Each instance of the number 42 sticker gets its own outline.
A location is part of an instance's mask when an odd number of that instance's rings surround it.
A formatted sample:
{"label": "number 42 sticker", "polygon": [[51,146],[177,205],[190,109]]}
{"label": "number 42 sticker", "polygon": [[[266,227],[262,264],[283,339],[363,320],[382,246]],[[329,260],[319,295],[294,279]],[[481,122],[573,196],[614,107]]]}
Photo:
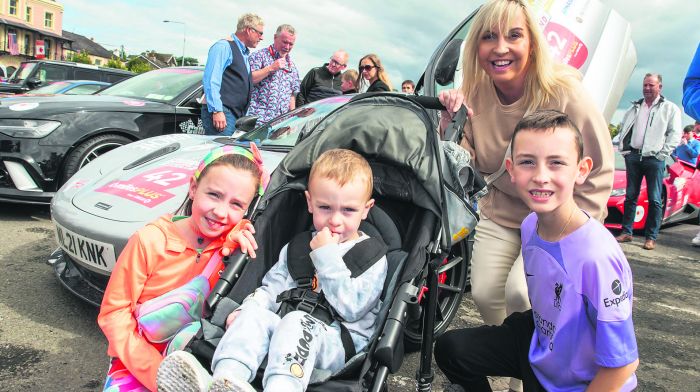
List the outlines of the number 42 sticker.
{"label": "number 42 sticker", "polygon": [[544,28],[544,34],[549,45],[550,51],[553,57],[562,63],[567,64],[578,69],[584,64],[588,56],[588,50],[584,43],[567,28],[559,24],[550,21]]}

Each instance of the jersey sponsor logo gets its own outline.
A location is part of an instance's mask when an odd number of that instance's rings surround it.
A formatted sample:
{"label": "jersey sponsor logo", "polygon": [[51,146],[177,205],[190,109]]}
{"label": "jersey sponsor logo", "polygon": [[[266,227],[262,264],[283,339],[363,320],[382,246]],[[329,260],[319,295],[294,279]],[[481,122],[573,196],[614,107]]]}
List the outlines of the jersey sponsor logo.
{"label": "jersey sponsor logo", "polygon": [[621,282],[616,278],[611,285],[611,289],[613,293],[617,297],[609,298],[604,298],[604,306],[607,308],[614,306],[617,307],[623,302],[628,299],[629,299],[629,295],[627,291],[624,291]]}
{"label": "jersey sponsor logo", "polygon": [[534,322],[535,326],[539,331],[540,335],[546,336],[549,340],[548,348],[551,352],[553,349],[553,338],[556,331],[556,324],[542,317],[540,313],[534,310],[533,309]]}
{"label": "jersey sponsor logo", "polygon": [[622,287],[621,282],[617,279],[616,279],[612,282],[611,287],[611,288],[614,294],[616,295],[620,295],[622,291]]}
{"label": "jersey sponsor logo", "polygon": [[563,289],[563,284],[558,282],[555,282],[554,292],[555,296],[554,302],[553,306],[559,310],[561,310],[561,293]]}

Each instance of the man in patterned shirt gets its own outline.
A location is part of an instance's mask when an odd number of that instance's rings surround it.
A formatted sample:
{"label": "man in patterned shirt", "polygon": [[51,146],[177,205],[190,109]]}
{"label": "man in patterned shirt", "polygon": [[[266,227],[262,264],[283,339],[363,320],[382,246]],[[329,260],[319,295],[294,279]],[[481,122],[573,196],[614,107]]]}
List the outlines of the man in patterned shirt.
{"label": "man in patterned shirt", "polygon": [[291,25],[283,24],[277,28],[272,45],[252,53],[249,58],[254,87],[252,92],[250,105],[246,115],[258,116],[258,123],[264,122],[295,108],[295,95],[299,92],[300,80],[297,68],[291,59],[290,54],[296,39],[295,30]]}

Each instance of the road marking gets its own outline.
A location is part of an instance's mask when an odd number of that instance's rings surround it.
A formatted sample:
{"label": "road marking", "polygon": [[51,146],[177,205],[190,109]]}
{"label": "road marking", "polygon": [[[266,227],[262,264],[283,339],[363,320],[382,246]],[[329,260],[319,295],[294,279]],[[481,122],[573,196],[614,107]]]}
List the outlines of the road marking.
{"label": "road marking", "polygon": [[662,307],[677,311],[679,311],[687,313],[700,317],[700,312],[698,312],[694,310],[682,308],[677,307],[656,302],[658,303],[654,303]]}

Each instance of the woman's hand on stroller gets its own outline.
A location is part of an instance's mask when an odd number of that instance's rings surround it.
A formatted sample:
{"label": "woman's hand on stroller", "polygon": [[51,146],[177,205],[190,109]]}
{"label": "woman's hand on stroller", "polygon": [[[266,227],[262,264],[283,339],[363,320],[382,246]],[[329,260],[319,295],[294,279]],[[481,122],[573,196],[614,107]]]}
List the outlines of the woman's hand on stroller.
{"label": "woman's hand on stroller", "polygon": [[473,113],[472,109],[466,105],[464,95],[461,90],[457,89],[442,90],[438,96],[440,103],[442,103],[446,110],[441,111],[439,129],[441,135],[442,135],[452,119],[454,114],[459,111],[459,110],[463,104],[467,109],[467,113],[468,117],[471,117]]}
{"label": "woman's hand on stroller", "polygon": [[242,219],[228,234],[222,246],[222,255],[227,256],[233,252],[238,246],[242,252],[248,254],[251,258],[255,258],[256,256],[255,250],[258,248],[257,243],[253,235],[255,233],[255,229],[250,221],[246,219]]}
{"label": "woman's hand on stroller", "polygon": [[311,249],[314,250],[322,247],[330,243],[339,243],[340,237],[338,234],[332,233],[328,227],[325,227],[317,233],[311,241],[310,244]]}

